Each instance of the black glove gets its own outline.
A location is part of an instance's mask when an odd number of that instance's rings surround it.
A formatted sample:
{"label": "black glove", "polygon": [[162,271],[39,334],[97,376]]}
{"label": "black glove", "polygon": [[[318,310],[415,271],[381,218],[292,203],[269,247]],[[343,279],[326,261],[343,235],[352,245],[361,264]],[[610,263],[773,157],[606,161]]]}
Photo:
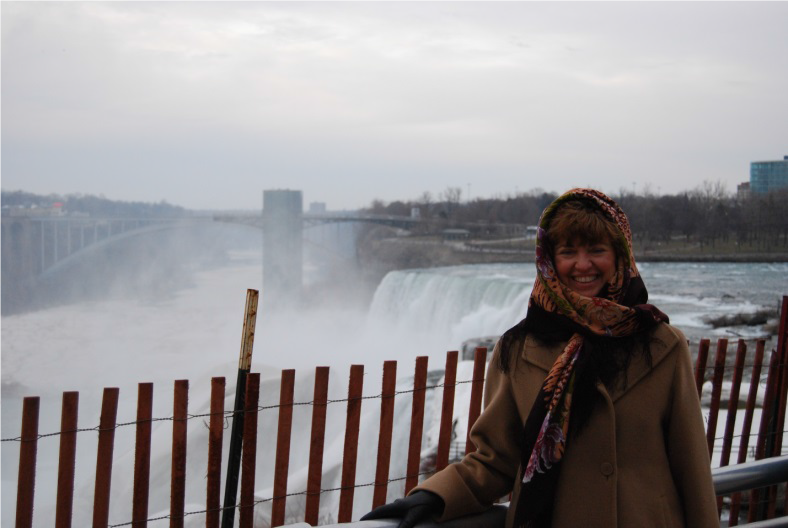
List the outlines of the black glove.
{"label": "black glove", "polygon": [[397,528],[411,528],[419,522],[429,519],[442,513],[445,505],[443,499],[431,492],[425,491],[418,491],[402,499],[398,499],[391,503],[383,505],[366,514],[360,519],[361,521],[386,518],[403,518]]}

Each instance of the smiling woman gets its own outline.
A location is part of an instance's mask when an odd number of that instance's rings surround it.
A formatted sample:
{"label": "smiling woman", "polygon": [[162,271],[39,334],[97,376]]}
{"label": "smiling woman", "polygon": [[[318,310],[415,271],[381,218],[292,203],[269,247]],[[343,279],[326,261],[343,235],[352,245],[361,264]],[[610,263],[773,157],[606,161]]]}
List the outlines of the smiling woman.
{"label": "smiling woman", "polygon": [[554,258],[556,266],[556,271],[560,280],[575,292],[589,297],[596,296],[613,276],[615,271],[616,257],[612,244],[608,242],[599,242],[592,245],[582,244],[572,241],[567,241],[558,245]]}
{"label": "smiling woman", "polygon": [[590,297],[597,296],[614,276],[619,253],[614,246],[616,238],[615,226],[601,217],[591,206],[583,202],[575,200],[563,204],[552,219],[549,236],[545,240],[547,249],[553,258],[559,280],[578,294]]}
{"label": "smiling woman", "polygon": [[477,449],[415,487],[409,496],[372,511],[363,518],[404,517],[398,528],[410,528],[419,520],[434,517],[442,521],[481,511],[511,492],[506,528],[549,528],[629,526],[661,526],[676,528],[716,526],[718,521],[702,415],[693,379],[690,355],[684,334],[668,324],[668,317],[649,302],[647,291],[633,258],[629,222],[621,208],[605,194],[591,189],[572,189],[545,208],[539,223],[536,264],[537,274],[525,319],[504,333],[496,345],[485,387],[485,408],[469,434]]}

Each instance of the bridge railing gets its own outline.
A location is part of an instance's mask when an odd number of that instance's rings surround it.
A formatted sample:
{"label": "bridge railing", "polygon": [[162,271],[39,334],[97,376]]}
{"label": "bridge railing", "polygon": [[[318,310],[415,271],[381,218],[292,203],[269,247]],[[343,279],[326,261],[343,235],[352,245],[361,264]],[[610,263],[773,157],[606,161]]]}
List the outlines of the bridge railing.
{"label": "bridge railing", "polygon": [[[260,374],[249,373],[245,397],[242,466],[239,501],[226,507],[237,511],[241,528],[256,526],[277,526],[302,521],[312,525],[351,522],[356,489],[373,487],[373,499],[363,510],[385,503],[390,483],[398,483],[406,493],[424,477],[443,468],[456,457],[450,453],[458,440],[465,447],[457,457],[475,448],[468,438],[451,438],[457,407],[462,406],[470,428],[480,414],[487,349],[477,348],[469,378],[457,380],[458,352],[447,353],[442,381],[428,386],[427,356],[416,358],[412,389],[396,391],[396,361],[384,362],[381,394],[362,397],[364,366],[354,364],[350,369],[347,398],[328,400],[329,367],[316,367],[312,401],[294,402],[295,370],[282,370],[279,404],[262,407],[259,402]],[[235,414],[225,409],[225,379],[211,379],[210,411],[199,414],[188,413],[189,381],[175,381],[172,417],[153,418],[153,384],[143,383],[138,386],[137,420],[117,423],[118,388],[104,389],[100,422],[96,427],[77,428],[79,393],[64,392],[60,432],[39,434],[39,397],[26,397],[23,402],[21,435],[1,442],[19,444],[16,520],[17,528],[33,527],[35,489],[44,479],[57,484],[56,527],[71,527],[77,438],[87,433],[98,433],[93,504],[93,527],[143,526],[166,519],[170,526],[183,526],[185,518],[199,516],[208,528],[219,528],[225,506],[220,505],[222,450],[225,422]],[[784,297],[777,346],[764,364],[764,340],[757,340],[754,355],[746,365],[747,344],[739,339],[734,362],[727,361],[727,339],[718,340],[713,366],[708,367],[709,340],[700,341],[694,374],[700,394],[705,383],[711,390],[706,439],[711,453],[719,453],[719,466],[728,466],[734,444],[738,439],[736,464],[782,456],[788,377],[788,297]],[[772,486],[745,494],[724,488],[718,504],[721,515],[724,510],[732,526],[738,522],[741,510],[747,509],[747,522],[771,518],[785,514],[786,490]],[[163,495],[167,490],[151,488],[151,433],[154,422],[172,422],[170,500],[169,513],[151,517],[147,504],[151,494]],[[205,480],[205,508],[185,508],[187,431],[193,420],[201,420],[209,430],[205,471],[190,478]],[[293,410],[297,405],[312,408],[311,431],[295,431],[296,436],[309,435],[308,474],[304,490],[288,493],[290,449],[293,432]],[[346,406],[340,485],[326,487],[324,456],[327,406],[337,404]],[[264,498],[256,494],[259,482],[255,468],[259,452],[269,453],[259,444],[257,418],[261,411],[278,411],[272,493]],[[359,450],[371,447],[359,444],[361,406],[370,403],[380,406],[375,481],[358,483],[356,478]],[[406,394],[411,400],[407,456],[401,467],[391,467],[395,399]],[[112,470],[115,431],[128,427],[135,428],[134,474],[121,475]],[[439,389],[442,394],[438,440],[430,456],[423,458],[425,403],[426,392]],[[110,488],[117,478],[133,479],[131,517],[110,522]],[[38,444],[60,440],[58,474],[36,475]],[[717,434],[723,384],[731,380],[723,435]],[[744,368],[752,370],[745,406],[739,404]],[[320,499],[331,493],[340,493],[336,511],[327,511]],[[470,387],[468,400],[456,399],[456,387],[467,383]],[[753,424],[757,399],[763,400],[759,423]]]}

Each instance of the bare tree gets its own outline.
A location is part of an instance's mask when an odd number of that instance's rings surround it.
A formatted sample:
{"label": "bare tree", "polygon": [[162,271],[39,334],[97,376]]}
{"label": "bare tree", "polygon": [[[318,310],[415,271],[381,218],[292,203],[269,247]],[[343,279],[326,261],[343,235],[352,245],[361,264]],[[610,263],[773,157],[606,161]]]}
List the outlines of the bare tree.
{"label": "bare tree", "polygon": [[462,191],[461,187],[453,187],[449,186],[441,194],[442,200],[450,204],[460,204]]}

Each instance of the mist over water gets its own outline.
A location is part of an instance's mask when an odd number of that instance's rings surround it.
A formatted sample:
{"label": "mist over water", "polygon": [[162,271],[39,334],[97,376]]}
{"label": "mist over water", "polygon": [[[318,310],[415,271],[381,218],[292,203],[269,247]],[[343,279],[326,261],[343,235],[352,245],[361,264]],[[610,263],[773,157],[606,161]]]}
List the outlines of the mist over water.
{"label": "mist over water", "polygon": [[[2,318],[2,438],[18,437],[22,397],[32,395],[41,396],[41,434],[58,430],[62,391],[80,391],[79,427],[97,425],[102,388],[120,387],[119,423],[135,421],[137,382],[154,382],[154,417],[172,416],[172,380],[190,380],[189,413],[207,413],[210,377],[223,375],[227,379],[226,410],[232,407],[246,289],[262,289],[262,258],[259,232],[248,231],[224,249],[224,255],[178,267],[179,281],[162,282],[154,294],[143,288],[115,294],[106,299],[97,298]],[[443,369],[446,350],[458,349],[465,339],[499,334],[523,317],[535,275],[532,265],[485,265],[392,272],[377,288],[371,300],[354,290],[353,267],[346,264],[344,275],[326,264],[348,262],[346,251],[329,258],[315,249],[306,252],[305,305],[297,314],[272,310],[259,312],[252,369],[262,374],[261,405],[275,405],[279,394],[278,382],[282,368],[297,369],[295,402],[311,401],[314,366],[331,366],[330,399],[345,398],[349,365],[365,364],[364,395],[379,395],[382,361],[398,359],[399,388],[412,384],[413,359],[423,354],[430,357],[430,370]],[[786,291],[787,264],[645,264],[640,266],[653,301],[696,343],[699,337],[761,336],[761,327],[711,329],[701,320],[707,314],[749,312],[775,305]],[[116,431],[111,524],[130,521],[134,427],[123,427]],[[170,422],[154,424],[150,517],[165,513],[169,506]],[[35,526],[52,526],[57,462],[57,436],[40,440]],[[189,421],[187,511],[203,510],[207,429],[199,418]],[[87,525],[92,507],[96,433],[79,434],[74,526]],[[342,404],[329,405],[323,489],[339,485],[345,409]],[[258,498],[271,497],[276,411],[265,411],[259,417]],[[306,480],[307,434],[312,410],[307,406],[295,407],[290,492],[303,491]],[[370,400],[362,406],[361,455],[357,483],[373,482],[379,400]],[[5,441],[2,445],[2,524],[13,525],[19,444]],[[408,427],[396,427],[391,478],[403,473]],[[372,488],[360,488],[356,493],[356,517],[369,509]],[[396,420],[409,420],[410,399],[405,395],[397,397]],[[431,405],[441,394],[430,391],[424,431],[429,431],[435,414]],[[337,494],[327,494],[322,503],[326,511],[336,511]],[[293,513],[303,509],[302,497],[287,501]],[[204,524],[203,517],[198,515],[187,518],[187,527]],[[401,483],[390,487],[390,498],[401,493]],[[265,502],[258,513],[264,517],[271,504]],[[469,379],[462,367],[457,379]]]}

